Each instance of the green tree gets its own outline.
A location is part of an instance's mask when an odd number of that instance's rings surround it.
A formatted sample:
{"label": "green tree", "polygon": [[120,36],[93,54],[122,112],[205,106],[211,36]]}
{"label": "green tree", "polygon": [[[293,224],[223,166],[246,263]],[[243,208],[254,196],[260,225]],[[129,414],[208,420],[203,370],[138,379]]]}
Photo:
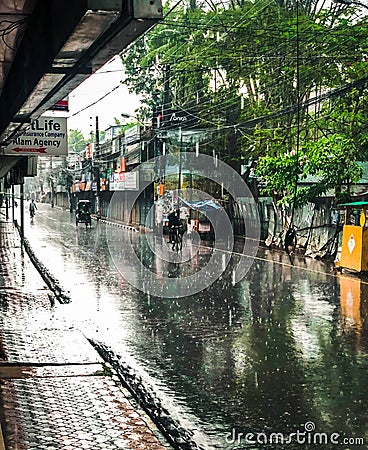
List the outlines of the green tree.
{"label": "green tree", "polygon": [[[137,42],[123,58],[127,68],[129,88],[142,95],[147,107],[152,109],[159,105],[187,110],[197,119],[198,125],[208,129],[208,138],[201,145],[201,150],[211,154],[214,150],[224,160],[259,158],[258,172],[265,180],[276,167],[272,189],[287,197],[292,195],[296,177],[295,163],[283,154],[290,155],[298,149],[298,155],[307,157],[310,164],[309,171],[298,174],[317,176],[336,190],[336,198],[355,178],[356,160],[368,158],[368,136],[365,124],[368,118],[367,101],[368,66],[366,62],[368,28],[367,19],[362,15],[356,15],[355,8],[333,3],[315,3],[308,0],[274,1],[260,0],[256,2],[247,0],[214,4],[208,1],[205,8],[193,1],[186,7],[177,6],[153,31]],[[342,154],[348,155],[352,166],[346,173],[339,173],[327,164],[331,157],[338,161]],[[322,183],[301,190],[297,196],[300,204],[325,191]],[[326,155],[325,165],[318,170],[311,166],[313,160],[312,147],[320,157]],[[325,177],[330,170],[334,174],[335,184]]]}
{"label": "green tree", "polygon": [[69,131],[68,136],[68,144],[69,152],[73,152],[79,154],[83,152],[88,142],[84,137],[81,131],[77,129],[73,129]]}
{"label": "green tree", "polygon": [[257,167],[258,173],[262,175],[264,193],[273,196],[278,202],[290,206],[300,207],[322,194],[326,194],[330,189],[334,190],[335,203],[339,203],[350,199],[350,188],[351,184],[358,181],[361,176],[361,169],[357,163],[358,152],[352,140],[338,134],[324,137],[317,141],[307,143],[297,152],[293,150],[276,156],[264,156],[259,159]]}

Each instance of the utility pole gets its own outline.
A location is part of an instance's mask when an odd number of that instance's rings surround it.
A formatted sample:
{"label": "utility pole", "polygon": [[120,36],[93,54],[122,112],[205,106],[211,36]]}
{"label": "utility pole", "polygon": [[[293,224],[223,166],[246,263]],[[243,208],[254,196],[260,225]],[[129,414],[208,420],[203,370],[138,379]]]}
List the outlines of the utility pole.
{"label": "utility pole", "polygon": [[15,193],[14,188],[14,184],[12,184],[11,187],[11,193],[12,209],[12,220],[13,224],[15,220],[15,197],[14,199]]}
{"label": "utility pole", "polygon": [[[100,172],[98,164],[95,167],[95,162],[94,155],[92,152],[92,166],[94,174],[96,177],[96,214],[100,215]],[[98,156],[100,147],[99,136],[99,118],[97,115],[95,118],[95,150]]]}
{"label": "utility pole", "polygon": [[8,189],[5,189],[5,198],[6,214],[6,220],[9,220],[9,198]]}
{"label": "utility pole", "polygon": [[53,158],[51,155],[50,160],[50,179],[51,197],[51,207],[54,207],[54,187],[53,170]]}
{"label": "utility pole", "polygon": [[182,136],[182,129],[183,128],[179,127],[179,140],[180,144],[179,153],[179,158],[178,177],[178,192],[177,209],[180,209],[180,202],[179,195],[181,191],[182,179],[182,141],[183,143]]}
{"label": "utility pole", "polygon": [[96,150],[99,151],[99,118],[100,117],[96,116],[95,121],[95,132],[96,146]]}
{"label": "utility pole", "polygon": [[21,239],[25,238],[24,237],[24,183],[21,183],[20,186],[20,228]]}
{"label": "utility pole", "polygon": [[164,87],[163,97],[162,112],[162,116],[161,120],[165,126],[165,119],[167,115],[171,110],[171,104],[170,83],[170,72],[171,70],[169,65],[166,65],[164,69],[164,79],[163,83]]}

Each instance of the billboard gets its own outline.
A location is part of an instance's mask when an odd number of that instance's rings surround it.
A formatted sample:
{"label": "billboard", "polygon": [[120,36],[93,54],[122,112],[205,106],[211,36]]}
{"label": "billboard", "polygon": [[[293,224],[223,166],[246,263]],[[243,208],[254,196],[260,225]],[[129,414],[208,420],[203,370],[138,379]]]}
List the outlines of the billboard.
{"label": "billboard", "polygon": [[41,117],[36,119],[24,133],[15,138],[9,146],[5,148],[4,153],[6,155],[48,156],[60,156],[68,154],[67,135],[67,118],[49,117]]}

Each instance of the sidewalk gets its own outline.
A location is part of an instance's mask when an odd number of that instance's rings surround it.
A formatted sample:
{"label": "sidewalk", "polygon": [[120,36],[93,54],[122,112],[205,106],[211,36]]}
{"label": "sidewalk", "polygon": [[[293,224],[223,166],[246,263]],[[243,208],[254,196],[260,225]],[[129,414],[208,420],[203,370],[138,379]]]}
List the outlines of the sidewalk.
{"label": "sidewalk", "polygon": [[115,375],[81,333],[53,316],[53,296],[34,267],[21,245],[18,233],[10,222],[0,221],[0,391],[1,413],[0,450],[52,449],[65,450],[110,450],[123,449],[162,450],[171,448],[146,415],[136,407],[128,392],[121,387]]}

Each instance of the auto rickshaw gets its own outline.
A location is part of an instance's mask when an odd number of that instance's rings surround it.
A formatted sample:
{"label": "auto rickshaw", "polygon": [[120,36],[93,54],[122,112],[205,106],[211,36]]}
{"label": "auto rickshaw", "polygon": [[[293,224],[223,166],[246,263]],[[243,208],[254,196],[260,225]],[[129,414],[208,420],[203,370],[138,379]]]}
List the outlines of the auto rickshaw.
{"label": "auto rickshaw", "polygon": [[77,227],[79,223],[84,223],[87,228],[87,226],[91,227],[91,202],[88,200],[79,200],[77,206],[75,219],[76,221],[76,225]]}

